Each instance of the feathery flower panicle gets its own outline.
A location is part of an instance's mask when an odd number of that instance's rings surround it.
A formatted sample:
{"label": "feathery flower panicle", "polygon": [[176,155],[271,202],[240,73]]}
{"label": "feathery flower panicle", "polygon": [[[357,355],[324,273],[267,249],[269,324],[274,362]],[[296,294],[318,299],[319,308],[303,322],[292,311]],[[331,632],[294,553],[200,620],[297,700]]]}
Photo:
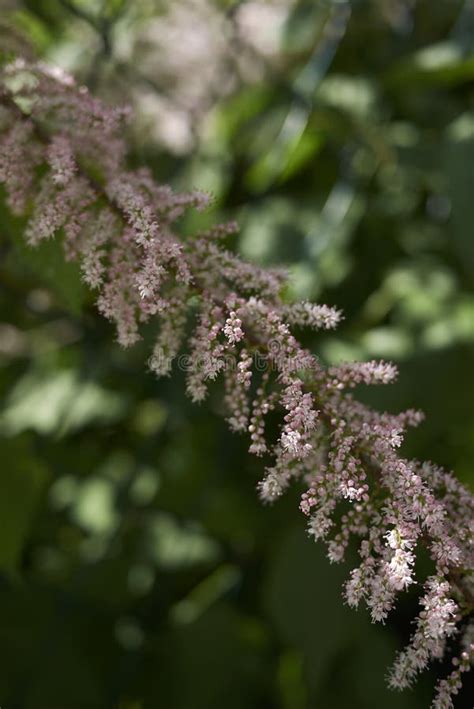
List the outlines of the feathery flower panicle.
{"label": "feathery flower panicle", "polygon": [[[65,73],[40,63],[18,60],[0,69],[0,175],[11,211],[28,217],[25,238],[32,247],[59,234],[67,259],[79,262],[85,283],[96,290],[98,310],[115,325],[119,344],[128,347],[140,339],[142,325],[152,319],[160,326],[148,367],[159,376],[170,375],[173,360],[186,349],[187,392],[193,401],[203,401],[210,383],[222,375],[227,418],[231,429],[249,435],[249,452],[266,458],[265,475],[257,487],[263,502],[274,502],[294,481],[303,487],[300,509],[308,518],[308,534],[325,543],[330,562],[341,562],[350,543],[357,545],[360,560],[344,586],[344,599],[353,608],[365,602],[373,621],[385,621],[399,594],[414,584],[422,587],[421,608],[409,646],[398,655],[390,676],[391,687],[405,688],[430,661],[459,647],[451,674],[438,683],[433,709],[449,707],[473,658],[473,576],[474,502],[472,494],[451,475],[433,464],[407,460],[397,454],[407,427],[419,425],[423,415],[412,410],[396,415],[378,412],[356,401],[348,390],[360,385],[388,384],[398,376],[395,366],[385,362],[344,363],[327,368],[296,339],[293,328],[333,329],[343,317],[338,309],[306,302],[287,304],[281,296],[286,274],[244,262],[220,243],[237,230],[235,223],[222,224],[183,240],[174,225],[187,208],[203,209],[210,199],[203,193],[176,194],[167,186],[157,185],[147,169],[128,170],[122,126],[130,112],[105,106]],[[415,554],[422,545],[432,559],[432,574],[424,580],[415,577]],[[276,437],[269,436],[266,423],[269,413],[280,423]]]}

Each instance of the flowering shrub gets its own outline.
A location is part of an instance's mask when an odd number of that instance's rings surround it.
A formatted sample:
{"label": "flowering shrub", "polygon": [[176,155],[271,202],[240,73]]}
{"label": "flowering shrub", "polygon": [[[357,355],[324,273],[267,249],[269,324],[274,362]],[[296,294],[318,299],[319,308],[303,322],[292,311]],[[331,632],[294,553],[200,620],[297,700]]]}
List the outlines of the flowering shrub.
{"label": "flowering shrub", "polygon": [[[453,654],[453,672],[439,683],[433,707],[449,707],[474,656],[473,518],[474,498],[452,475],[432,464],[406,460],[398,452],[406,427],[418,425],[423,415],[412,410],[396,415],[378,412],[358,402],[348,390],[358,385],[388,384],[398,376],[395,366],[384,362],[347,363],[325,369],[316,356],[302,346],[294,334],[299,328],[334,329],[342,317],[338,309],[306,302],[290,304],[281,296],[286,274],[246,263],[222,245],[226,237],[237,229],[234,223],[224,224],[182,240],[173,225],[188,207],[204,209],[210,200],[204,193],[175,194],[169,187],[156,184],[147,169],[128,171],[122,129],[129,112],[105,106],[61,71],[39,63],[16,60],[2,68],[0,79],[0,175],[12,213],[28,216],[24,239],[32,246],[59,234],[63,241],[66,259],[79,262],[85,282],[96,291],[99,311],[115,325],[119,343],[126,348],[140,339],[142,326],[153,318],[160,327],[148,367],[158,375],[169,375],[173,360],[186,348],[187,391],[193,402],[204,400],[210,382],[221,376],[225,384],[225,401],[230,428],[250,435],[250,452],[268,461],[258,489],[263,502],[273,502],[295,481],[303,488],[300,509],[307,516],[309,535],[326,543],[330,562],[341,562],[352,539],[357,541],[360,560],[344,587],[344,598],[351,607],[366,603],[373,621],[385,621],[399,594],[415,583],[416,548],[424,548],[432,560],[432,572],[422,583],[421,608],[410,643],[394,662],[389,681],[392,688],[406,688],[424,667],[448,651]],[[266,432],[269,418],[280,421],[276,438]]]}

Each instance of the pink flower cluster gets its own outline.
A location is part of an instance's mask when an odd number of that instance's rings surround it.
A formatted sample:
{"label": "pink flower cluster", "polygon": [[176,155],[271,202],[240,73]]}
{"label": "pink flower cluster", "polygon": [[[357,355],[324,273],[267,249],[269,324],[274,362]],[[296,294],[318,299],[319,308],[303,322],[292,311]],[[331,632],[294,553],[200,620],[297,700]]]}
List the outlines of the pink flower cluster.
{"label": "pink flower cluster", "polygon": [[[348,390],[358,385],[386,384],[396,379],[396,367],[384,362],[349,363],[327,368],[293,336],[293,328],[332,329],[342,318],[337,308],[304,302],[289,305],[281,297],[285,274],[245,263],[220,243],[237,229],[232,222],[182,240],[173,225],[187,208],[204,208],[209,200],[203,193],[175,194],[170,188],[157,185],[148,170],[129,171],[126,165],[122,126],[128,112],[104,106],[69,77],[46,66],[17,61],[0,70],[0,180],[4,185],[11,210],[28,217],[25,237],[32,246],[59,234],[63,241],[66,258],[79,261],[85,282],[98,291],[98,310],[115,324],[119,343],[127,347],[139,339],[142,324],[154,317],[160,329],[148,365],[159,375],[169,375],[173,360],[185,348],[188,352],[187,392],[194,402],[205,399],[210,382],[223,376],[228,420],[232,430],[249,433],[251,453],[265,457],[267,466],[258,491],[265,502],[275,501],[294,480],[304,487],[300,508],[308,518],[308,532],[316,539],[325,541],[331,563],[343,560],[350,542],[357,544],[360,561],[345,584],[344,595],[349,606],[365,603],[374,621],[384,621],[401,593],[418,582],[415,576],[416,548],[423,547],[431,558],[432,574],[422,582],[421,610],[409,646],[398,656],[390,676],[390,685],[399,688],[409,685],[420,670],[447,651],[454,653],[454,671],[439,683],[433,708],[449,707],[473,658],[473,496],[450,474],[429,463],[406,460],[397,453],[407,426],[416,426],[423,416],[412,410],[396,415],[378,412],[358,402]],[[267,435],[269,413],[280,422],[277,436]]]}

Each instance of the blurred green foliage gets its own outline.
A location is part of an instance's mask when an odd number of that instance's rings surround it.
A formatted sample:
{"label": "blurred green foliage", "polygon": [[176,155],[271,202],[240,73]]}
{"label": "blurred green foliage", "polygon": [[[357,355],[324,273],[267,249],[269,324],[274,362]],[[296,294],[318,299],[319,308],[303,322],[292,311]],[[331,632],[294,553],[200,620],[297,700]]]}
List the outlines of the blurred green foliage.
{"label": "blurred green foliage", "polygon": [[[218,390],[201,409],[185,400],[181,374],[156,382],[145,368],[149,341],[123,353],[114,342],[111,327],[98,316],[76,270],[63,262],[59,244],[53,241],[32,252],[22,244],[22,222],[9,217],[0,198],[0,397],[1,494],[0,581],[0,705],[5,709],[215,709],[338,709],[407,709],[428,706],[433,677],[426,676],[412,692],[393,694],[383,685],[386,667],[408,636],[417,594],[411,592],[386,628],[371,626],[365,614],[345,609],[338,591],[349,567],[331,567],[320,550],[306,538],[295,491],[273,508],[262,508],[254,491],[262,466],[247,455],[245,442],[228,433],[218,414],[221,406]],[[422,407],[429,418],[405,443],[406,454],[442,463],[471,485],[474,450],[474,240],[472,235],[474,171],[474,5],[471,0],[392,0],[240,2],[173,0],[27,0],[8,3],[11,22],[29,38],[39,55],[68,68],[108,100],[133,103],[136,117],[130,129],[131,162],[147,162],[160,182],[213,190],[217,206],[201,222],[237,217],[243,230],[233,247],[262,264],[288,264],[292,275],[287,297],[313,298],[344,308],[346,319],[338,332],[306,339],[326,362],[382,356],[397,361],[402,373],[396,386],[359,394],[380,408]],[[470,706],[467,687],[457,706]],[[193,215],[183,225],[184,232],[197,222]]]}

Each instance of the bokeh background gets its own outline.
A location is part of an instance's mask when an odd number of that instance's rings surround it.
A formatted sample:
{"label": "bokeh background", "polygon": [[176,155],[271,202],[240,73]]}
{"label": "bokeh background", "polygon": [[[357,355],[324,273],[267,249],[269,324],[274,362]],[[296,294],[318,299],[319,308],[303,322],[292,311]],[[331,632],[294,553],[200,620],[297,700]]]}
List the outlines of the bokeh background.
{"label": "bokeh background", "polygon": [[[307,539],[296,490],[272,508],[262,507],[255,492],[262,465],[247,455],[245,441],[228,433],[220,416],[221,398],[218,384],[205,404],[196,408],[185,398],[181,373],[159,382],[146,369],[149,341],[122,352],[114,341],[113,328],[99,316],[74,267],[64,264],[59,243],[50,242],[31,252],[22,244],[21,221],[10,218],[0,197],[0,704],[3,709],[409,709],[429,707],[434,676],[426,673],[413,691],[392,694],[383,682],[389,663],[408,637],[416,604],[416,588],[406,596],[386,627],[372,626],[365,612],[352,612],[341,603],[340,586],[349,568],[329,565],[321,548]],[[291,276],[287,297],[310,298],[343,308],[346,319],[337,332],[309,337],[307,341],[325,362],[380,357],[396,360],[402,373],[396,385],[359,394],[382,409],[423,408],[428,420],[405,442],[405,453],[447,466],[469,485],[474,481],[474,235],[474,2],[470,0],[242,0],[2,0],[1,32],[26,36],[37,55],[66,68],[107,101],[132,104],[135,116],[129,128],[132,164],[148,164],[158,180],[183,190],[195,187],[213,192],[216,204],[198,223],[237,218],[242,230],[231,246],[258,264],[288,264]],[[472,707],[472,683],[458,699],[458,707]],[[193,214],[182,223],[183,232],[198,225]]]}

